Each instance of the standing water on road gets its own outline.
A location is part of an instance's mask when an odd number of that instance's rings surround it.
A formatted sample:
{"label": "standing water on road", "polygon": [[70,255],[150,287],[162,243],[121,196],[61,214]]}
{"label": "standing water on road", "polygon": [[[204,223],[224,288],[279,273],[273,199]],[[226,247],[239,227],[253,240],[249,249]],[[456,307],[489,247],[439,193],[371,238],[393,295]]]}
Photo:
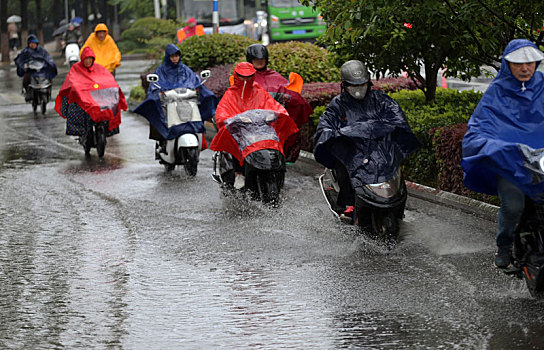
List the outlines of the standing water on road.
{"label": "standing water on road", "polygon": [[[217,185],[210,180],[212,151],[203,151],[196,178],[187,178],[181,168],[168,174],[154,159],[154,142],[148,140],[147,121],[136,115],[124,112],[119,134],[110,138],[102,161],[93,153],[86,159],[78,142],[64,134],[64,120],[50,110],[45,117],[34,118],[26,105],[17,106],[0,109],[0,324],[0,348],[50,348],[205,349],[325,349],[348,348],[379,349],[533,349],[544,348],[544,305],[530,298],[522,282],[505,277],[491,266],[494,224],[454,210],[410,198],[399,245],[391,253],[333,219],[321,195],[316,176],[322,169],[303,159],[288,167],[282,205],[277,209],[266,208],[257,203],[223,197]],[[137,74],[121,66],[117,76],[123,89],[137,84]]]}

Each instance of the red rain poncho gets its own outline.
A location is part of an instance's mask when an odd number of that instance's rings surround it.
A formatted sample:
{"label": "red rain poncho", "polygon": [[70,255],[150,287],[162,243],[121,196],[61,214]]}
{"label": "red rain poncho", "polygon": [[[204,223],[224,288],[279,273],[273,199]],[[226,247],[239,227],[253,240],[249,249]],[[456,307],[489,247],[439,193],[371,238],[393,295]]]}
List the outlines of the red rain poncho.
{"label": "red rain poncho", "polygon": [[94,63],[90,68],[86,68],[83,64],[84,59],[88,57],[95,57],[91,48],[88,47],[83,50],[81,57],[81,61],[75,64],[70,70],[55,100],[55,111],[64,118],[67,117],[61,113],[62,101],[64,97],[68,97],[68,103],[75,103],[85,111],[91,118],[94,122],[109,121],[109,131],[117,128],[121,122],[121,110],[127,110],[127,104],[124,95],[112,74],[101,65]]}
{"label": "red rain poncho", "polygon": [[[215,151],[224,151],[231,154],[238,159],[241,165],[243,164],[243,159],[249,154],[255,151],[263,149],[275,149],[283,153],[283,147],[285,142],[289,136],[298,132],[298,128],[283,106],[273,99],[270,94],[257,84],[254,84],[254,77],[247,81],[243,81],[238,75],[246,76],[255,75],[255,70],[250,62],[241,62],[236,67],[234,77],[234,84],[226,91],[218,105],[215,117],[217,126],[219,130],[217,134],[212,141],[210,148]],[[245,148],[242,153],[235,140],[225,127],[226,120],[244,112],[257,109],[271,110],[279,113],[277,120],[274,121],[272,125],[278,137],[279,141],[269,140],[264,140],[258,141]]]}

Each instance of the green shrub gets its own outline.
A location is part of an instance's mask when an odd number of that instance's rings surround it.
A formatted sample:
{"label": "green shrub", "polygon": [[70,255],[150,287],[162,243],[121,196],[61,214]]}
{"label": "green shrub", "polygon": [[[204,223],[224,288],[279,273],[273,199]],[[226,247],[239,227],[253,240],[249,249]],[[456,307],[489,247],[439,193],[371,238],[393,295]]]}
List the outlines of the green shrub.
{"label": "green shrub", "polygon": [[220,65],[236,63],[249,45],[257,43],[258,42],[248,37],[232,34],[215,34],[211,35],[194,36],[187,39],[178,45],[181,51],[181,61],[195,71]]}
{"label": "green shrub", "polygon": [[339,68],[334,65],[334,55],[323,48],[313,44],[308,43],[291,41],[292,42],[278,43],[272,44],[268,46],[269,56],[269,67],[287,78],[290,72],[295,72],[301,75],[305,83],[316,82],[334,82],[339,80],[340,74]]}
{"label": "green shrub", "polygon": [[314,110],[313,114],[309,117],[310,122],[313,126],[317,126],[319,122],[321,116],[325,111],[327,106],[317,106],[319,107],[315,107]]}
{"label": "green shrub", "polygon": [[130,99],[134,101],[139,102],[143,101],[146,97],[146,93],[143,87],[141,86],[134,86],[130,91]]}
{"label": "green shrub", "polygon": [[482,92],[468,91],[460,92],[456,90],[438,88],[434,103],[428,105],[425,101],[425,97],[422,91],[409,91],[403,90],[389,95],[399,103],[404,112],[413,131],[422,144],[422,148],[406,161],[404,168],[405,176],[412,181],[434,187],[438,186],[439,169],[436,162],[432,139],[435,128],[467,122],[474,110],[482,95]]}
{"label": "green shrub", "polygon": [[179,25],[171,20],[158,19],[153,17],[147,17],[136,20],[129,29],[125,30],[122,34],[122,41],[119,43],[120,49],[123,53],[147,53],[154,57],[160,57],[164,54],[164,50],[167,44],[176,42],[176,33]]}

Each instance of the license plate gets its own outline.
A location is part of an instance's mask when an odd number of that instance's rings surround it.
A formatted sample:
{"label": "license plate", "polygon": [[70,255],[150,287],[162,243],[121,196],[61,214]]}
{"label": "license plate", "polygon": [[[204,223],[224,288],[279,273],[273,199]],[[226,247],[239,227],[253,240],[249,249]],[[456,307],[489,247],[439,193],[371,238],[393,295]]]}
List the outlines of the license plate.
{"label": "license plate", "polygon": [[293,34],[299,35],[300,34],[305,34],[306,32],[306,30],[293,30]]}

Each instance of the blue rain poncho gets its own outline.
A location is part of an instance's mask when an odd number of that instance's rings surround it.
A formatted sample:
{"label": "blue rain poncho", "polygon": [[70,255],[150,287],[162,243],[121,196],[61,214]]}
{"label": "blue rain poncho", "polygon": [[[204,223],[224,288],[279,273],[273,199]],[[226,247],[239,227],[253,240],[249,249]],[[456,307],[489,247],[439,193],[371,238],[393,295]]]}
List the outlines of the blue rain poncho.
{"label": "blue rain poncho", "polygon": [[334,168],[336,161],[340,161],[347,170],[353,187],[356,188],[368,184],[384,182],[388,180],[394,175],[400,164],[406,157],[420,147],[420,143],[412,132],[404,114],[398,104],[391,98],[384,93],[374,90],[369,90],[366,97],[361,101],[356,100],[344,91],[332,100],[321,117],[314,138],[314,155],[316,160],[328,168]]}
{"label": "blue rain poncho", "polygon": [[181,50],[174,44],[169,44],[166,48],[164,62],[155,71],[159,78],[158,83],[159,87],[151,83],[148,90],[146,99],[132,111],[145,117],[166,140],[174,139],[183,134],[188,133],[205,133],[205,127],[203,122],[189,122],[168,128],[166,122],[166,117],[162,108],[159,93],[165,91],[177,88],[199,89],[199,110],[203,121],[210,119],[215,113],[218,102],[217,97],[206,87],[201,82],[200,78],[188,67],[180,62],[173,64],[170,59],[170,56]]}
{"label": "blue rain poncho", "polygon": [[510,69],[508,63],[504,58],[508,54],[523,47],[537,47],[532,42],[522,39],[511,40],[504,51],[500,70],[497,76],[492,82],[484,94],[469,121],[468,128],[462,143],[463,158],[461,164],[465,174],[464,181],[466,187],[474,191],[493,195],[497,194],[497,175],[502,177],[519,187],[523,192],[532,197],[544,191],[544,183],[535,183],[534,178],[523,166],[525,158],[522,154],[522,149],[526,149],[525,145],[533,149],[539,149],[544,147],[544,76],[542,72],[536,71],[530,80],[524,83],[515,78]]}
{"label": "blue rain poncho", "polygon": [[[32,60],[39,60],[45,63],[44,67],[38,72],[36,72],[32,75],[42,76],[49,79],[53,79],[57,74],[57,67],[52,58],[46,50],[38,45],[36,49],[32,49],[28,46],[22,50],[14,60],[16,65],[17,71],[17,75],[21,77],[26,73],[27,69],[24,68],[24,64]],[[34,39],[37,41],[37,37],[33,34],[30,34],[27,40]]]}

